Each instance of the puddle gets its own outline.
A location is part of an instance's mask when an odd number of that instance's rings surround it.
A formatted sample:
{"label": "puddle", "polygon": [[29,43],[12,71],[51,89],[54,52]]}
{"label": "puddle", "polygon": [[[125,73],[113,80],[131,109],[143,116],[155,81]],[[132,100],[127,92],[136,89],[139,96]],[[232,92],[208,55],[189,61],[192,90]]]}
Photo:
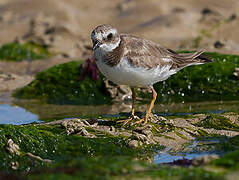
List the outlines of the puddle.
{"label": "puddle", "polygon": [[191,160],[193,159],[202,157],[206,155],[218,155],[220,156],[224,154],[225,153],[220,150],[218,150],[214,149],[216,144],[219,144],[222,140],[223,139],[211,138],[207,138],[199,140],[194,140],[193,143],[185,147],[184,146],[184,150],[179,152],[171,152],[171,149],[169,148],[164,149],[163,151],[159,151],[157,155],[155,155],[154,160],[154,164],[159,164],[172,163],[178,160],[182,160],[184,159]]}
{"label": "puddle", "polygon": [[[0,102],[0,124],[25,124],[35,122],[45,121],[49,121],[67,118],[82,117],[120,118],[120,113],[127,113],[124,115],[128,116],[131,109],[131,102],[121,103],[117,103],[110,105],[99,105],[95,106],[93,105],[89,106],[79,105],[64,105],[46,104],[42,104],[38,101],[34,101],[20,100],[22,101],[4,102]],[[238,111],[239,101],[227,101],[225,102],[219,101],[217,102],[209,102],[187,103],[156,104],[154,108],[154,113],[164,116],[181,115],[185,115],[199,113],[221,113],[227,111]],[[142,113],[148,108],[148,104],[137,104],[136,106],[137,112]],[[12,103],[16,104],[17,106],[10,104]]]}
{"label": "puddle", "polygon": [[36,115],[26,110],[25,109],[18,106],[12,106],[8,104],[0,104],[0,124],[11,124],[15,125],[26,124],[34,122],[40,122],[39,119],[38,115]]}
{"label": "puddle", "polygon": [[155,164],[158,164],[171,163],[178,160],[185,159],[190,160],[204,156],[210,154],[214,154],[212,153],[189,153],[191,154],[187,153],[179,153],[176,155],[172,155],[168,153],[164,152],[162,152],[155,156],[154,161]]}

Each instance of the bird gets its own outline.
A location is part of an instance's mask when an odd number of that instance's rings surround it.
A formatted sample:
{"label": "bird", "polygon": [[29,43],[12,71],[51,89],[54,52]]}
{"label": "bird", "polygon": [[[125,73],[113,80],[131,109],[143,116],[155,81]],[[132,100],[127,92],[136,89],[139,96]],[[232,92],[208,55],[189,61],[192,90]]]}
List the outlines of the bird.
{"label": "bird", "polygon": [[178,53],[159,44],[152,41],[129,34],[119,33],[117,29],[107,24],[96,26],[91,34],[91,38],[93,46],[92,49],[97,66],[102,74],[109,80],[119,85],[128,85],[132,92],[132,103],[131,114],[129,118],[125,120],[124,125],[134,120],[135,120],[135,110],[136,88],[141,87],[149,87],[152,92],[152,99],[149,107],[146,112],[145,116],[141,119],[137,120],[134,124],[140,124],[145,125],[147,123],[157,97],[157,93],[154,88],[153,85],[158,82],[164,81],[177,72],[186,67],[194,65],[198,65],[212,62],[212,59],[203,55],[204,51],[202,50],[192,53]]}

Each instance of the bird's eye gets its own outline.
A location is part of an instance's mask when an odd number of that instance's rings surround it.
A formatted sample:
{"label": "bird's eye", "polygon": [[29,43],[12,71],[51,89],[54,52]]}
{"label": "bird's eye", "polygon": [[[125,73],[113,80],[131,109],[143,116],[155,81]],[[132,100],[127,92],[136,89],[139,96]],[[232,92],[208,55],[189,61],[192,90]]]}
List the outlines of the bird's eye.
{"label": "bird's eye", "polygon": [[112,39],[113,35],[112,33],[111,33],[107,35],[107,39],[110,40]]}

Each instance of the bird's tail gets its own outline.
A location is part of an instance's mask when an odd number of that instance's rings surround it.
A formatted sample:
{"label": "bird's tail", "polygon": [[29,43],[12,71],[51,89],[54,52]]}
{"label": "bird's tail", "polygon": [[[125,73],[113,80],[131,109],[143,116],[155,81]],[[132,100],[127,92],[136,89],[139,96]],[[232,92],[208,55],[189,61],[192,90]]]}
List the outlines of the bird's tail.
{"label": "bird's tail", "polygon": [[193,53],[178,53],[174,51],[170,50],[167,51],[170,51],[172,53],[173,59],[173,64],[172,68],[181,69],[188,66],[195,65],[203,64],[211,62],[213,62],[213,60],[209,57],[203,54],[204,52],[205,51],[200,51]]}
{"label": "bird's tail", "polygon": [[180,54],[178,55],[182,56],[186,57],[184,58],[190,61],[194,61],[196,63],[203,63],[201,64],[212,62],[214,61],[209,57],[203,54],[205,52],[202,50],[194,53]]}

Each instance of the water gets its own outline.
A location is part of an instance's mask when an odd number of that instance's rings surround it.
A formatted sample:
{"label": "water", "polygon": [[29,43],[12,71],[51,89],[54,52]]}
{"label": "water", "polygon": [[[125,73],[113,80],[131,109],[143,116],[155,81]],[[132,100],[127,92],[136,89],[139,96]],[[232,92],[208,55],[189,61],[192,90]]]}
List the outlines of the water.
{"label": "water", "polygon": [[15,125],[26,124],[36,122],[40,122],[39,120],[39,116],[28,111],[23,108],[17,106],[13,106],[8,104],[0,104],[0,124],[11,124]]}
{"label": "water", "polygon": [[171,163],[178,160],[185,159],[191,160],[197,158],[202,157],[209,154],[215,154],[213,153],[202,152],[194,153],[177,153],[176,155],[172,155],[169,153],[165,152],[161,152],[161,154],[159,151],[159,155],[158,153],[154,158],[154,163],[157,164]]}
{"label": "water", "polygon": [[[0,104],[0,124],[9,124],[18,125],[31,123],[36,122],[36,123],[43,122],[42,120],[46,120],[48,121],[52,120],[76,117],[86,116],[98,116],[111,118],[112,117],[116,118],[120,116],[118,112],[129,112],[131,108],[130,103],[126,104],[122,103],[122,104],[105,105],[95,106],[65,105],[43,104],[36,101],[19,101],[14,103],[18,105],[13,105],[13,102],[6,102],[10,104]],[[172,152],[171,149],[166,149],[157,153],[154,158],[154,163],[157,164],[173,163],[175,161],[183,159],[191,160],[197,158],[207,155],[222,155],[224,152],[219,151],[215,149],[210,149],[216,144],[220,143],[220,140],[214,138],[210,139],[205,138],[202,140],[196,140],[191,143],[178,152]],[[178,115],[182,115],[198,113],[221,113],[227,111],[238,111],[239,101],[227,102],[219,102],[182,103],[176,104],[163,104],[155,106],[155,110],[157,114],[161,114],[165,116]],[[144,112],[148,105],[149,104],[143,105],[138,104],[136,108],[140,112]]]}
{"label": "water", "polygon": [[[120,112],[124,112],[126,116],[131,114],[129,114],[131,107],[131,102],[121,103],[116,103],[112,105],[85,106],[81,105],[64,105],[46,104],[42,104],[37,101],[25,101],[18,101],[4,102],[5,104],[0,104],[0,124],[13,124],[17,125],[43,121],[49,121],[67,118],[82,117],[95,117],[116,118],[120,117]],[[239,101],[230,101],[224,102],[221,101],[217,102],[210,102],[190,103],[186,103],[156,104],[153,110],[153,112],[159,115],[165,116],[178,115],[183,115],[199,113],[221,113],[227,111],[238,111]],[[148,104],[136,104],[136,111],[142,113],[148,108]]]}
{"label": "water", "polygon": [[185,149],[177,152],[171,152],[171,149],[169,148],[164,149],[163,151],[159,151],[155,156],[154,159],[154,163],[157,164],[173,163],[175,161],[184,159],[191,160],[193,159],[202,157],[206,155],[219,155],[219,156],[224,154],[224,152],[220,150],[215,149],[215,145],[216,145],[223,141],[225,139],[219,138],[206,138],[199,140],[195,140],[189,145],[183,148]]}

